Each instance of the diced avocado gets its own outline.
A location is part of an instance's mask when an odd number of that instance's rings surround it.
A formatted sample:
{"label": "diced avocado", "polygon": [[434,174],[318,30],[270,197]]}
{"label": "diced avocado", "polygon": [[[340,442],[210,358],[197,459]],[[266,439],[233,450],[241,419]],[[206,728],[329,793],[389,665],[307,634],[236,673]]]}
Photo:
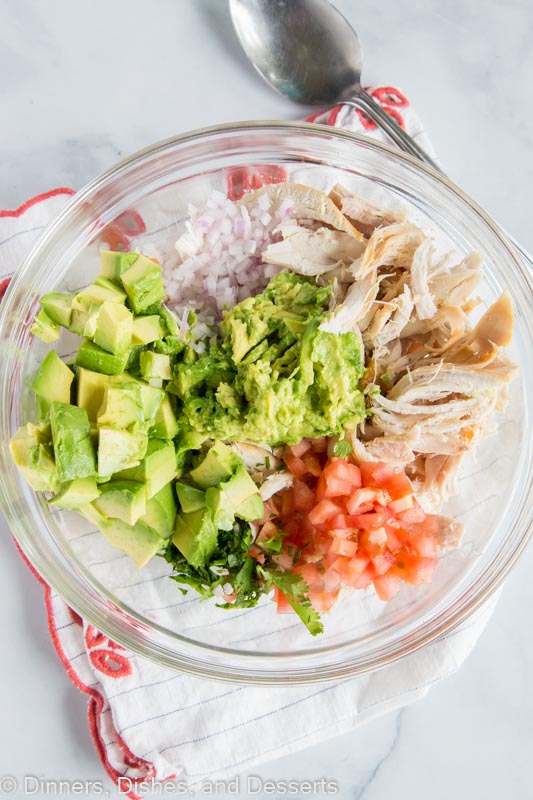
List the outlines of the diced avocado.
{"label": "diced avocado", "polygon": [[79,366],[76,371],[77,387],[77,405],[86,410],[91,421],[95,421],[99,410],[103,401],[106,387],[110,380],[109,376]]}
{"label": "diced avocado", "polygon": [[93,304],[91,304],[88,308],[86,321],[85,322],[82,333],[83,336],[92,339],[94,336],[97,328],[100,306]]}
{"label": "diced avocado", "polygon": [[98,526],[104,536],[111,545],[123,551],[133,559],[140,570],[166,543],[156,532],[141,521],[132,526],[119,519],[108,519],[103,523],[99,523]]}
{"label": "diced avocado", "polygon": [[56,491],[59,485],[56,466],[53,455],[52,447],[48,444],[43,442],[38,428],[30,423],[17,431],[11,439],[9,445],[11,454],[15,463],[29,485],[36,491]]}
{"label": "diced avocado", "polygon": [[260,495],[257,493],[250,496],[239,505],[235,511],[235,516],[247,521],[252,521],[262,519],[264,512],[264,505]]}
{"label": "diced avocado", "polygon": [[143,408],[141,398],[141,393],[139,385],[133,382],[116,384],[108,383],[104,390],[104,398],[97,415],[97,424],[99,428],[104,427],[126,428],[144,422]]}
{"label": "diced avocado", "polygon": [[141,381],[139,381],[141,400],[143,406],[144,418],[146,422],[153,422],[160,406],[166,394],[160,389],[151,386]]}
{"label": "diced avocado", "polygon": [[162,278],[162,268],[145,256],[140,255],[130,267],[120,275],[120,279],[127,293],[130,305],[135,314],[141,314],[151,306],[163,300],[165,296]]}
{"label": "diced avocado", "polygon": [[45,357],[37,372],[32,384],[32,389],[48,403],[58,401],[69,404],[70,400],[70,389],[74,376],[73,372],[64,364],[55,351],[50,351]]}
{"label": "diced avocado", "polygon": [[76,479],[68,483],[61,486],[60,490],[56,493],[54,497],[48,500],[48,504],[60,508],[71,510],[77,509],[95,500],[99,497],[100,492],[94,476]]}
{"label": "diced avocado", "polygon": [[38,418],[40,421],[47,419],[49,416],[50,403],[39,395],[36,395],[36,406]]}
{"label": "diced avocado", "polygon": [[44,310],[41,310],[37,315],[31,328],[30,331],[44,342],[49,343],[57,340],[60,335],[60,326],[50,318]]}
{"label": "diced avocado", "polygon": [[206,508],[188,514],[182,513],[177,515],[175,531],[172,541],[193,567],[201,567],[207,564],[217,546],[217,529],[210,511]]}
{"label": "diced avocado", "polygon": [[170,362],[170,358],[168,355],[156,353],[151,351],[142,351],[140,354],[140,370],[142,375],[145,379],[158,378],[165,380],[171,380],[173,376]]}
{"label": "diced avocado", "polygon": [[160,318],[158,315],[148,315],[146,316],[138,316],[133,319],[132,332],[132,345],[145,345],[161,339],[163,334]]}
{"label": "diced avocado", "polygon": [[167,329],[168,333],[171,337],[180,337],[180,326],[175,316],[169,309],[162,305],[158,310],[159,315]]}
{"label": "diced avocado", "polygon": [[41,306],[50,318],[58,324],[64,327],[69,327],[71,319],[72,309],[72,305],[75,295],[57,292],[51,292],[44,295],[40,298],[40,302]]}
{"label": "diced avocado", "polygon": [[92,304],[101,305],[106,301],[120,304],[124,304],[126,300],[126,294],[123,289],[119,284],[104,277],[98,279],[80,292],[76,296],[73,306],[74,307],[78,304],[83,304],[88,305]]}
{"label": "diced avocado", "polygon": [[100,494],[93,504],[98,511],[107,517],[120,519],[130,525],[134,525],[146,512],[146,493],[144,484],[132,481],[113,480],[100,486]]}
{"label": "diced avocado", "polygon": [[140,520],[146,524],[164,538],[169,538],[172,534],[174,530],[177,510],[172,484],[168,483],[153,497],[147,501],[146,508],[146,512]]}
{"label": "diced avocado", "polygon": [[[231,530],[235,520],[236,510],[246,501],[253,496],[259,497],[256,485],[241,464],[235,473],[226,481],[221,483],[217,486],[212,486],[206,489],[206,505],[212,511],[216,526],[223,530]],[[261,510],[259,516],[262,516],[262,502],[260,502]]]}
{"label": "diced avocado", "polygon": [[145,455],[148,441],[146,434],[140,431],[130,431],[109,427],[100,427],[99,432],[98,459],[98,478],[105,478],[119,471],[138,466]]}
{"label": "diced avocado", "polygon": [[121,274],[135,262],[140,255],[137,253],[128,253],[109,251],[101,251],[101,275],[109,279],[115,280],[119,278]]}
{"label": "diced avocado", "polygon": [[240,458],[226,445],[220,441],[215,441],[203,460],[195,469],[191,470],[190,475],[191,479],[200,487],[205,488],[212,486],[216,486],[222,482],[229,479],[242,462]]}
{"label": "diced avocado", "polygon": [[128,358],[128,351],[121,354],[114,354],[107,352],[87,338],[79,347],[76,359],[76,365],[91,370],[109,375],[119,375],[124,371]]}
{"label": "diced avocado", "polygon": [[107,351],[114,354],[120,354],[126,352],[131,348],[133,316],[129,310],[124,306],[112,302],[106,301],[101,306],[96,321],[96,325],[93,339],[95,344]]}
{"label": "diced avocado", "polygon": [[77,294],[72,301],[70,324],[69,322],[68,329],[77,335],[82,336],[86,327],[90,330],[91,326],[90,318],[94,317],[100,305],[83,299],[80,300]]}
{"label": "diced avocado", "polygon": [[95,453],[91,438],[90,425],[87,413],[84,409],[65,403],[54,401],[50,408],[50,419],[55,459],[59,479],[63,482],[95,475],[96,471],[96,462]]}
{"label": "diced avocado", "polygon": [[169,396],[165,395],[155,415],[153,425],[150,432],[153,437],[163,439],[173,439],[177,432],[179,427]]}
{"label": "diced avocado", "polygon": [[151,498],[176,477],[176,456],[172,442],[156,439],[149,439],[145,457],[138,466],[127,470],[121,470],[117,478],[144,482],[146,487],[147,499]]}
{"label": "diced avocado", "polygon": [[88,520],[100,528],[107,523],[107,518],[103,515],[94,507],[92,503],[89,503],[84,505],[77,508],[76,511]]}
{"label": "diced avocado", "polygon": [[176,482],[175,488],[182,511],[186,513],[190,513],[198,510],[206,506],[206,497],[205,492],[197,488],[181,482]]}

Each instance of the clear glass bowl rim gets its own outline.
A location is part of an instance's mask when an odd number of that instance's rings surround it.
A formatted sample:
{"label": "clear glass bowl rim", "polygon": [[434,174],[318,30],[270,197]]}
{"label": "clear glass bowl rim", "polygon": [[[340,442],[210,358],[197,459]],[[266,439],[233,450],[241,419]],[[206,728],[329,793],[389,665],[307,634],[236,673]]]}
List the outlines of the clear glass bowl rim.
{"label": "clear glass bowl rim", "polygon": [[[32,533],[19,521],[10,474],[14,468],[9,456],[6,439],[9,435],[9,412],[3,395],[0,425],[0,495],[11,529],[21,549],[45,582],[60,594],[74,610],[108,636],[127,648],[164,666],[201,676],[253,684],[298,684],[344,678],[380,668],[412,653],[454,629],[480,608],[497,589],[526,546],[532,532],[533,491],[529,480],[514,527],[515,545],[491,574],[484,573],[479,586],[469,588],[458,602],[441,614],[430,626],[423,624],[401,640],[393,642],[366,657],[351,651],[349,646],[341,648],[343,661],[327,659],[320,665],[303,666],[297,654],[265,656],[259,665],[257,653],[240,653],[238,663],[230,667],[209,660],[209,652],[218,649],[205,645],[188,643],[179,653],[169,644],[180,637],[160,628],[158,641],[148,641],[147,634],[158,630],[158,625],[148,628],[143,620],[96,593],[91,585],[76,571],[57,547],[45,559],[35,546]],[[38,261],[40,253],[57,234],[70,215],[90,197],[130,169],[179,146],[207,138],[234,133],[238,135],[248,132],[313,133],[351,141],[408,165],[444,187],[481,219],[513,261],[523,284],[533,297],[533,281],[531,273],[497,225],[476,203],[448,178],[395,148],[355,133],[312,123],[265,121],[245,121],[203,128],[166,139],[134,153],[99,176],[74,195],[57,217],[49,224],[29,253],[13,281],[0,308],[0,342],[8,340],[2,336],[3,318],[8,316],[10,298]],[[530,457],[528,464],[530,478],[532,473]],[[518,248],[527,261],[526,254]],[[530,330],[530,346],[533,341]]]}

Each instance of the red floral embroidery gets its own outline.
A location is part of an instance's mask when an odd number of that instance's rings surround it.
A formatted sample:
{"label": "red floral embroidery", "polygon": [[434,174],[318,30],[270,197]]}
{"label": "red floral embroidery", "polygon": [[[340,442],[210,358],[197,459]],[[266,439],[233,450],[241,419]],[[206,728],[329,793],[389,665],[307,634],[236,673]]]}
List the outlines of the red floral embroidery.
{"label": "red floral embroidery", "polygon": [[228,175],[227,182],[227,195],[229,199],[235,201],[240,199],[246,192],[258,189],[267,184],[273,184],[285,181],[287,176],[284,168],[274,165],[257,165],[252,168],[242,167],[238,167],[231,170]]}
{"label": "red floral embroidery", "polygon": [[96,669],[110,677],[117,678],[121,678],[131,674],[132,670],[131,662],[121,651],[126,650],[122,646],[116,643],[97,630],[90,624],[85,631],[84,637],[90,660],[93,665]]}
{"label": "red floral embroidery", "polygon": [[9,285],[11,278],[6,278],[0,281],[0,301],[1,301]]}
{"label": "red floral embroidery", "polygon": [[[395,87],[385,86],[387,87],[379,87],[369,92],[370,96],[387,112],[387,114],[395,119],[401,127],[405,129],[405,122],[402,116],[397,109],[409,106],[409,100]],[[356,112],[361,123],[366,130],[374,130],[379,126],[364,112],[357,108]]]}
{"label": "red floral embroidery", "polygon": [[146,231],[146,226],[140,214],[133,210],[127,209],[112,222],[99,232],[97,239],[105,243],[110,250],[117,251],[128,251],[131,239],[142,234]]}

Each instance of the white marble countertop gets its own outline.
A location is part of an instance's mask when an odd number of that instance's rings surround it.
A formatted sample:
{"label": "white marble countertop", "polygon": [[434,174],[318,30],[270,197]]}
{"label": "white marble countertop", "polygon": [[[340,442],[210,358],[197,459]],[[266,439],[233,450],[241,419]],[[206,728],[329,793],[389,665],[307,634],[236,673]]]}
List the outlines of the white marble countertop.
{"label": "white marble countertop", "polygon": [[[0,35],[1,108],[0,143],[0,208],[15,208],[28,198],[58,185],[77,188],[129,152],[186,129],[238,119],[299,119],[302,111],[269,90],[248,67],[231,30],[224,0],[97,0],[73,3],[68,0],[2,0]],[[529,43],[533,22],[533,5],[522,0],[502,4],[496,0],[384,0],[379,4],[338,0],[336,4],[358,29],[366,51],[364,79],[367,83],[391,83],[403,87],[423,119],[446,170],[527,248],[533,249],[530,202],[525,189],[533,184],[533,53]],[[337,783],[336,797],[375,800],[391,795],[412,800],[525,798],[531,796],[530,764],[533,745],[533,642],[523,610],[533,608],[533,552],[531,548],[509,578],[495,614],[473,654],[458,673],[432,689],[424,701],[322,745],[253,770],[264,779],[328,779]],[[2,720],[0,775],[102,781],[112,797],[119,796],[103,772],[86,725],[86,700],[66,677],[48,638],[41,589],[18,557],[4,522],[0,519],[0,609],[3,646],[0,665]],[[277,795],[255,794],[260,800]]]}

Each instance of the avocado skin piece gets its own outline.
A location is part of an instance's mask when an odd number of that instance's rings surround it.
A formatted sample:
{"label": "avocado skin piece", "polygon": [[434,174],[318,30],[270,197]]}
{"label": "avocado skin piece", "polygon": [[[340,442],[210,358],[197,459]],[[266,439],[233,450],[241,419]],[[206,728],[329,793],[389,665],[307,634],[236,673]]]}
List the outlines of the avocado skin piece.
{"label": "avocado skin piece", "polygon": [[241,459],[226,445],[220,441],[215,441],[202,461],[197,467],[190,472],[190,478],[199,486],[204,489],[209,487],[216,486],[222,482],[228,480],[242,463]]}
{"label": "avocado skin piece", "polygon": [[186,513],[190,513],[198,510],[206,506],[206,497],[205,492],[197,488],[181,482],[177,482],[175,485],[176,492],[182,511]]}
{"label": "avocado skin piece", "polygon": [[45,357],[38,370],[32,383],[32,388],[35,393],[48,403],[59,401],[67,404],[70,403],[71,385],[74,378],[73,372],[64,364],[55,351],[51,350]]}
{"label": "avocado skin piece", "polygon": [[59,325],[68,328],[71,322],[72,310],[72,304],[76,294],[71,294],[56,292],[51,292],[42,296],[39,301],[42,308],[53,321]]}
{"label": "avocado skin piece", "polygon": [[57,340],[60,335],[60,326],[50,318],[44,310],[41,310],[36,316],[33,324],[30,329],[30,331],[44,342],[46,343],[50,343]]}
{"label": "avocado skin piece", "polygon": [[101,348],[90,340],[86,339],[80,346],[76,358],[76,365],[94,371],[109,375],[118,375],[123,373],[128,359],[129,351],[121,354],[115,354],[109,353]]}
{"label": "avocado skin piece", "polygon": [[94,507],[102,514],[108,518],[119,519],[130,525],[134,525],[146,512],[146,493],[144,484],[133,481],[119,480],[113,480],[100,486],[100,495],[93,503]]}
{"label": "avocado skin piece", "polygon": [[166,545],[166,541],[155,531],[141,521],[136,522],[135,525],[130,525],[119,519],[107,519],[96,523],[103,535],[111,545],[123,551],[132,558],[140,570],[160,550]]}
{"label": "avocado skin piece", "polygon": [[163,488],[147,501],[146,506],[146,513],[142,516],[141,521],[157,532],[161,537],[166,539],[170,537],[174,531],[177,509],[172,484],[168,483]]}
{"label": "avocado skin piece", "polygon": [[43,435],[44,426],[36,426],[29,423],[25,426],[20,427],[10,440],[9,447],[14,462],[25,479],[34,491],[57,491],[60,484],[57,474],[57,470],[51,445],[47,441],[48,437]]}
{"label": "avocado skin piece", "polygon": [[106,301],[100,307],[96,320],[96,324],[93,339],[94,343],[103,349],[114,354],[120,354],[130,350],[132,338],[133,315],[126,307],[119,304]]}
{"label": "avocado skin piece", "polygon": [[162,268],[147,257],[140,255],[130,267],[120,275],[120,279],[127,293],[130,305],[135,314],[141,314],[152,306],[165,298],[165,292],[162,279]]}
{"label": "avocado skin piece", "polygon": [[163,333],[160,317],[157,315],[147,315],[145,316],[138,316],[133,319],[132,330],[132,345],[146,345],[162,339]]}
{"label": "avocado skin piece", "polygon": [[63,484],[55,496],[47,501],[49,505],[68,510],[75,510],[88,503],[90,503],[98,498],[100,491],[98,487],[94,476],[76,479],[66,484]]}
{"label": "avocado skin piece", "polygon": [[172,541],[193,567],[202,567],[208,563],[217,546],[217,527],[209,510],[205,508],[188,514],[182,513],[177,515],[174,535]]}
{"label": "avocado skin piece", "polygon": [[72,405],[54,401],[50,408],[50,419],[54,452],[58,476],[62,482],[96,475],[96,459],[91,437],[90,425],[87,413],[85,410]]}
{"label": "avocado skin piece", "polygon": [[106,278],[113,280],[119,279],[121,274],[131,266],[139,257],[139,253],[128,253],[109,251],[101,251],[101,275]]}

